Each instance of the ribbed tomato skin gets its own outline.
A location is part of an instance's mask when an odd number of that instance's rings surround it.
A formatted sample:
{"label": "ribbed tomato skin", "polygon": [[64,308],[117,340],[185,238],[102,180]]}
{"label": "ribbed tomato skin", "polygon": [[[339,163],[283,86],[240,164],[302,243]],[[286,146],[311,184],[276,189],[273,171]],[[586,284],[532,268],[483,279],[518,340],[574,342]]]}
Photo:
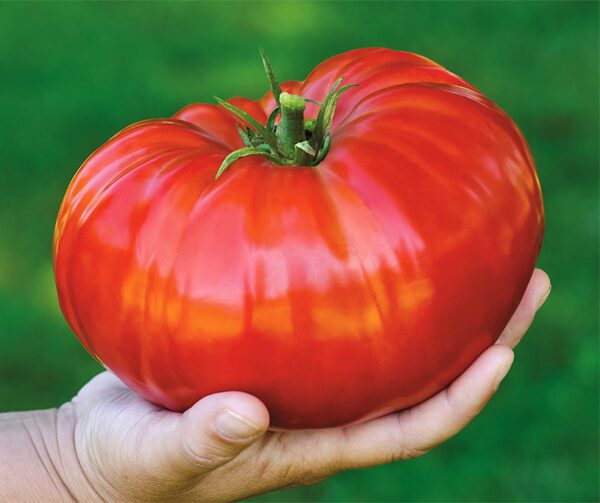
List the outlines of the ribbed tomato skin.
{"label": "ribbed tomato skin", "polygon": [[[509,117],[468,83],[422,56],[380,48],[352,50],[321,63],[304,82],[284,82],[283,89],[321,101],[335,80],[359,84],[342,94],[331,132],[331,149],[318,167],[280,167],[260,157],[246,157],[234,163],[216,182],[214,176],[225,155],[242,146],[232,114],[212,104],[191,104],[171,118],[136,123],[117,134],[87,159],[69,186],[58,215],[54,239],[54,266],[60,305],[69,324],[88,351],[136,391],[155,403],[180,412],[207,394],[231,390],[250,392],[268,405],[273,428],[317,428],[344,425],[412,406],[444,388],[496,339],[517,306],[531,274],[542,243],[544,216],[540,186],[527,142]],[[270,93],[258,101],[236,98],[229,101],[264,122],[275,104]],[[306,117],[315,117],[317,105],[309,104]]]}

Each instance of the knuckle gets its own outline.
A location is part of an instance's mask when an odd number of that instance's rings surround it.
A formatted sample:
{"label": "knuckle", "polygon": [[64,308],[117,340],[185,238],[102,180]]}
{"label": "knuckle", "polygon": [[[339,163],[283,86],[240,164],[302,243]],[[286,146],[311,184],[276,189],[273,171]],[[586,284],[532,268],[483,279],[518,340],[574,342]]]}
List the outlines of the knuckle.
{"label": "knuckle", "polygon": [[266,453],[253,460],[253,472],[254,478],[264,482],[268,481],[278,488],[287,488],[302,485],[304,479],[299,466],[286,460],[276,458]]}
{"label": "knuckle", "polygon": [[304,464],[304,469],[300,475],[299,482],[302,485],[311,485],[327,479],[342,471],[340,467],[342,463],[338,460],[331,459],[333,460],[326,460],[319,463],[310,461]]}
{"label": "knuckle", "polygon": [[283,471],[283,480],[286,480],[286,487],[295,487],[312,485],[327,479],[334,475],[337,471],[321,466],[317,467],[313,467],[306,465],[301,468],[288,465],[281,468]]}
{"label": "knuckle", "polygon": [[459,416],[460,418],[469,420],[475,417],[480,412],[481,408],[476,407],[477,401],[477,397],[469,393],[451,387],[445,394],[446,402],[448,407],[454,415]]}
{"label": "knuckle", "polygon": [[393,445],[398,447],[392,449],[387,462],[392,463],[394,462],[415,459],[422,456],[431,450],[432,446],[411,446],[410,443],[414,440],[406,433],[404,425],[402,415],[396,415],[396,428],[393,429],[394,432]]}
{"label": "knuckle", "polygon": [[453,413],[461,422],[466,424],[475,418],[482,410],[487,400],[483,401],[475,395],[465,392],[455,390],[454,392],[448,392],[446,396],[448,404]]}
{"label": "knuckle", "polygon": [[290,463],[286,463],[279,466],[278,471],[278,478],[284,482],[286,487],[292,487],[306,485],[308,484],[309,477],[307,473],[304,472],[304,470]]}
{"label": "knuckle", "polygon": [[271,437],[268,447],[262,450],[260,459],[255,461],[255,465],[263,477],[277,481],[278,488],[287,488],[311,485],[326,479],[338,472],[332,465],[325,465],[312,457],[305,449],[299,448],[285,436],[276,435]]}
{"label": "knuckle", "polygon": [[459,392],[454,390],[453,387],[449,387],[444,393],[445,402],[448,409],[453,411],[459,409],[462,398]]}
{"label": "knuckle", "polygon": [[431,448],[407,448],[401,452],[401,454],[398,458],[392,461],[401,461],[415,459],[420,457],[424,455],[429,452]]}
{"label": "knuckle", "polygon": [[201,469],[208,469],[221,464],[228,460],[230,457],[226,449],[212,442],[208,441],[192,445],[185,437],[183,440],[183,451],[186,459],[194,465]]}
{"label": "knuckle", "polygon": [[276,449],[283,454],[281,462],[276,465],[277,477],[285,483],[287,487],[291,487],[303,485],[307,485],[311,476],[310,469],[310,461],[307,457],[305,452],[301,449],[296,449],[285,440],[288,437],[282,436],[276,436]]}

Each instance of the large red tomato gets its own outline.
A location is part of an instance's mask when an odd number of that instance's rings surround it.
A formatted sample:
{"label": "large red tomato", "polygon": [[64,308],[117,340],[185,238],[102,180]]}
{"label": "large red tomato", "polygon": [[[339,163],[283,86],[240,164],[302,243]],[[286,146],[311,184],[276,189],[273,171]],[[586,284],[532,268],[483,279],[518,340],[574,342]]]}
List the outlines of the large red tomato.
{"label": "large red tomato", "polygon": [[[205,395],[228,390],[248,391],[268,406],[274,428],[316,428],[347,424],[411,406],[444,388],[494,342],[516,308],[532,272],[542,241],[544,215],[540,188],[531,153],[520,131],[505,113],[464,80],[422,56],[380,48],[350,50],[321,63],[304,82],[290,81],[280,86],[288,93],[319,101],[306,103],[305,118],[314,119],[337,78],[356,85],[341,94],[328,136],[330,147],[317,154],[308,146],[302,155],[325,155],[317,165],[296,166],[273,162],[275,147],[262,144],[254,122],[239,135],[240,120],[222,106],[192,104],[170,118],[142,121],[121,131],[87,159],[70,184],[58,216],[54,241],[54,264],[60,304],[68,322],[87,350],[131,387],[151,401],[181,411]],[[273,92],[257,101],[237,97],[229,101],[264,126],[275,105]],[[216,180],[217,169],[232,150],[251,147],[266,154],[240,157]]]}

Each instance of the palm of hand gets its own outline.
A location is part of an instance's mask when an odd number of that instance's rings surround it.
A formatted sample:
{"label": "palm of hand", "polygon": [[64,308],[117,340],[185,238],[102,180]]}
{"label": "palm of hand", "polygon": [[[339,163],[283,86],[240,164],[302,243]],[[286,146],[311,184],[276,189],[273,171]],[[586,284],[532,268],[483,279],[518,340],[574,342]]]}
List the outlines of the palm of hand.
{"label": "palm of hand", "polygon": [[496,345],[485,351],[473,365],[448,388],[418,406],[355,426],[325,430],[290,432],[268,432],[268,412],[259,400],[247,394],[235,392],[222,393],[204,398],[183,414],[168,411],[148,402],[130,390],[109,372],[102,373],[87,384],[72,401],[61,409],[63,415],[74,417],[74,442],[78,460],[93,497],[113,501],[231,501],[275,489],[319,481],[341,470],[374,465],[419,456],[457,433],[479,412],[491,397],[508,371],[513,359],[513,350],[531,323],[535,313],[550,292],[549,280],[543,271],[536,270],[520,305]]}

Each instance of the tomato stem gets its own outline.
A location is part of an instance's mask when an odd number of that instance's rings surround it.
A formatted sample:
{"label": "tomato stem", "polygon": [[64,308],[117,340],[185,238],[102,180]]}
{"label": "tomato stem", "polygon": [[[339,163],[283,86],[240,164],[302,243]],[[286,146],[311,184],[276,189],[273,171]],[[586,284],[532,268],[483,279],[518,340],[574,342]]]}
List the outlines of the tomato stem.
{"label": "tomato stem", "polygon": [[[284,92],[276,78],[266,53],[260,48],[260,54],[276,105],[270,114],[265,127],[255,120],[250,114],[218,98],[215,98],[221,106],[232,113],[247,126],[243,128],[238,125],[238,130],[245,145],[242,149],[232,152],[225,158],[217,172],[216,179],[232,164],[239,159],[251,155],[261,155],[277,165],[298,166],[315,166],[321,162],[327,154],[330,144],[329,131],[340,95],[355,84],[340,87],[343,76],[337,80],[322,103],[302,96]],[[304,113],[307,102],[317,103],[320,107],[316,120],[305,120]],[[276,126],[276,119],[279,114],[280,122]]]}
{"label": "tomato stem", "polygon": [[280,96],[280,114],[281,118],[280,123],[276,129],[276,134],[278,141],[278,145],[280,152],[289,159],[294,159],[295,155],[295,145],[306,140],[305,133],[304,113],[306,102],[302,96],[290,94],[286,92],[282,92]]}

